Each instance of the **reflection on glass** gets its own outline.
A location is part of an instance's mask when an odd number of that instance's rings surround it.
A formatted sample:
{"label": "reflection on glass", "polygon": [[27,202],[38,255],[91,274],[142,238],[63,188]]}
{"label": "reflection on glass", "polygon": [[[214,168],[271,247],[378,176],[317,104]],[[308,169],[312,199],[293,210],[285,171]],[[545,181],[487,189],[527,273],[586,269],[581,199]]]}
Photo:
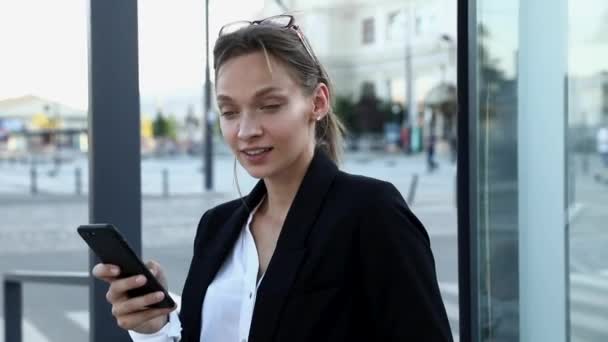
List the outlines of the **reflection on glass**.
{"label": "reflection on glass", "polygon": [[568,201],[570,253],[570,307],[571,341],[606,341],[608,337],[608,231],[606,227],[608,216],[608,41],[608,3],[600,0],[569,1],[569,62],[568,157]]}
{"label": "reflection on glass", "polygon": [[517,140],[517,71],[514,66],[518,47],[518,0],[503,1],[499,2],[488,0],[478,3],[478,75],[479,79],[477,93],[479,111],[477,136],[478,140],[477,160],[478,174],[478,246],[479,293],[478,304],[480,329],[479,333],[480,341],[517,341],[519,337],[518,221]]}
{"label": "reflection on glass", "polygon": [[[346,152],[342,167],[345,171],[374,177],[393,182],[430,232],[440,285],[453,331],[457,336],[458,330],[458,291],[455,189],[455,159],[457,147],[456,120],[456,1],[448,0],[380,1],[365,0],[361,1],[284,1],[288,11],[295,13],[297,23],[331,76],[334,88],[334,109],[347,127]],[[285,11],[267,1],[261,18],[278,14]]]}

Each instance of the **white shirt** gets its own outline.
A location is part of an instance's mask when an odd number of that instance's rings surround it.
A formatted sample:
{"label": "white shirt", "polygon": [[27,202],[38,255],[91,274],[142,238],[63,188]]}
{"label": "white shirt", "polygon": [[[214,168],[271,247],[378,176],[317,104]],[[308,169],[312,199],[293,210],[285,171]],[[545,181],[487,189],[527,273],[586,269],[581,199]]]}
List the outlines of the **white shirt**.
{"label": "white shirt", "polygon": [[[259,268],[259,259],[257,249],[251,231],[251,221],[260,204],[257,205],[250,215],[230,253],[220,268],[214,279],[209,286],[205,295],[202,308],[202,326],[200,341],[209,342],[247,342],[258,288],[263,278],[257,279]],[[159,332],[152,334],[140,334],[133,331],[128,331],[134,342],[172,342],[181,340],[181,324],[175,311],[170,314],[169,322]]]}

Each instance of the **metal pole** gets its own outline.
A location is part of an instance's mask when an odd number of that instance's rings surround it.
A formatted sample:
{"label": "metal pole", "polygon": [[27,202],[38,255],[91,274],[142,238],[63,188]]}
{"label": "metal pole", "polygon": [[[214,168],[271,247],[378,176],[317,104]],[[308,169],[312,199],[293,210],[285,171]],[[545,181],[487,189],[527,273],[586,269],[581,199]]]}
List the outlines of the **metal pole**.
{"label": "metal pole", "polygon": [[[141,255],[141,203],[140,118],[138,64],[138,19],[137,0],[90,0],[89,35],[89,147],[89,220],[93,223],[112,223],[118,227],[138,255]],[[89,294],[90,310],[90,342],[123,342],[131,341],[127,332],[118,327],[105,297],[108,288],[106,284],[91,277]],[[99,261],[91,252],[89,262],[89,270]]]}
{"label": "metal pole", "polygon": [[169,181],[168,168],[167,170],[166,168],[162,170],[162,195],[164,198],[168,198],[169,196]]}
{"label": "metal pole", "polygon": [[204,95],[203,111],[204,131],[205,142],[204,143],[204,162],[205,184],[205,190],[209,191],[213,189],[213,127],[214,117],[211,112],[211,86],[210,77],[209,54],[209,0],[205,0],[205,72]]}
{"label": "metal pole", "polygon": [[82,193],[82,174],[80,166],[75,169],[75,189],[76,195],[81,195]]}
{"label": "metal pole", "polygon": [[30,172],[31,184],[31,194],[35,194],[34,195],[38,193],[37,178],[37,171],[36,164],[34,163],[31,168]]}
{"label": "metal pole", "polygon": [[415,198],[418,181],[419,177],[418,174],[414,174],[411,181],[407,197],[407,202],[408,206],[413,206]]}
{"label": "metal pole", "polygon": [[410,122],[415,123],[416,115],[416,106],[414,98],[414,79],[412,63],[412,49],[411,45],[412,35],[412,22],[413,18],[412,14],[413,10],[411,2],[406,9],[406,34],[405,67],[406,89],[407,115],[404,115],[402,125],[405,129],[408,127]]}
{"label": "metal pole", "polygon": [[4,280],[4,305],[5,327],[5,335],[4,337],[5,341],[18,342],[22,342],[22,320],[23,316],[22,303],[22,285],[18,282]]}

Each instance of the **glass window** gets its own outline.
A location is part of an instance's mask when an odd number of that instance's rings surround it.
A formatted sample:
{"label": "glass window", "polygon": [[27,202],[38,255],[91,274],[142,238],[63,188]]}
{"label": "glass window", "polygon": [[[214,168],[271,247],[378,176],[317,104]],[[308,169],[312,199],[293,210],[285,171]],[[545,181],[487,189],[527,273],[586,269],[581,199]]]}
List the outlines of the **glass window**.
{"label": "glass window", "polygon": [[569,0],[569,29],[569,82],[568,101],[569,105],[567,135],[567,175],[569,234],[570,323],[571,341],[608,341],[608,299],[608,231],[605,226],[608,219],[608,40],[606,40],[608,8],[608,2],[589,0],[577,1]]}
{"label": "glass window", "polygon": [[368,18],[363,20],[362,27],[362,40],[363,44],[370,44],[374,43],[375,39],[375,25],[374,18]]}
{"label": "glass window", "polygon": [[[476,5],[476,71],[477,86],[468,90],[476,95],[476,112],[472,113],[475,141],[471,154],[475,164],[471,174],[475,229],[475,265],[472,271],[477,291],[473,309],[477,314],[475,341],[526,341],[548,321],[560,323],[545,330],[562,341],[605,341],[608,337],[608,300],[608,235],[605,228],[608,217],[608,63],[608,42],[605,38],[608,4],[601,0],[563,1],[479,0]],[[546,301],[550,294],[556,294],[543,309],[547,316],[531,317],[529,312],[540,312],[530,304]],[[554,202],[555,196],[563,200],[548,213],[533,211]],[[547,10],[547,20],[535,22],[531,11]],[[554,263],[544,257],[556,250],[563,250],[562,258]],[[547,55],[546,49],[533,46],[535,41],[557,48]],[[555,156],[551,163],[541,165],[537,160],[547,160],[546,155]],[[539,124],[539,115],[547,119]],[[567,17],[558,15],[561,9]],[[530,231],[547,233],[536,235]],[[530,270],[539,270],[532,276]],[[564,265],[558,270],[553,266]]]}
{"label": "glass window", "polygon": [[387,19],[387,28],[386,32],[387,40],[394,40],[398,35],[401,30],[399,28],[400,24],[399,22],[400,12],[398,11],[393,11],[388,14]]}

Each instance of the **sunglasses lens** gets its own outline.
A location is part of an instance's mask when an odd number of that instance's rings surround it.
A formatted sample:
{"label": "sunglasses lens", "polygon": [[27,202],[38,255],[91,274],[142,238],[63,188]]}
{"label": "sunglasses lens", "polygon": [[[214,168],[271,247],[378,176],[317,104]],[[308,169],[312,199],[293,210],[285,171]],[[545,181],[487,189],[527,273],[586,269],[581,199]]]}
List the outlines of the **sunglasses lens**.
{"label": "sunglasses lens", "polygon": [[265,19],[259,24],[265,25],[269,24],[270,25],[274,25],[282,27],[287,27],[291,21],[291,17],[289,16],[276,16]]}
{"label": "sunglasses lens", "polygon": [[220,36],[229,34],[233,33],[250,25],[250,22],[244,21],[240,21],[238,22],[234,22],[226,25],[221,28],[220,32]]}

